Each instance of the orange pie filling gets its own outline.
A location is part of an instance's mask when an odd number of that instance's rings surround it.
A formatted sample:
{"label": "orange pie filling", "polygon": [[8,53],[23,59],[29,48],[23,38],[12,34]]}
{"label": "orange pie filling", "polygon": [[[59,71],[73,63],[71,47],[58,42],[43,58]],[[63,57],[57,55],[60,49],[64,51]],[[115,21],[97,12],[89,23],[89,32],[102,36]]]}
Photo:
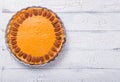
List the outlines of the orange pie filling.
{"label": "orange pie filling", "polygon": [[65,39],[63,26],[59,18],[51,11],[45,8],[36,7],[32,7],[24,10],[22,10],[15,15],[13,17],[10,22],[8,26],[7,33],[7,39],[8,45],[13,54],[20,60],[28,64],[33,64],[31,65],[39,64],[43,64],[48,62],[52,60],[57,56],[61,49],[63,45]]}

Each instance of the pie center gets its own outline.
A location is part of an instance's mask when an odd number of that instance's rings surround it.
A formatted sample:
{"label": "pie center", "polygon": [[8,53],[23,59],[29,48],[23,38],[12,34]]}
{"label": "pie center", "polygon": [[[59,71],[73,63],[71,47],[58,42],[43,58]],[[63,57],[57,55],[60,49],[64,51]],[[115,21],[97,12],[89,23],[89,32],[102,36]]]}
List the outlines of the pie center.
{"label": "pie center", "polygon": [[49,52],[55,41],[55,37],[54,28],[50,21],[44,17],[40,16],[34,16],[30,17],[25,20],[24,21],[19,27],[18,29],[19,31],[17,33],[17,43],[21,50],[25,52],[26,53],[28,53],[33,56],[43,56]]}

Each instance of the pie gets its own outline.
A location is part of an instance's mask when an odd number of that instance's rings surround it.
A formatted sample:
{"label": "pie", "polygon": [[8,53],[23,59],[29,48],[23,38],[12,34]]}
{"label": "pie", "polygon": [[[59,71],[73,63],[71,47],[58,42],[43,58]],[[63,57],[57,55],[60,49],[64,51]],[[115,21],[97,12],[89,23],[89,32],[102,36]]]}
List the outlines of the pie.
{"label": "pie", "polygon": [[61,50],[65,41],[65,34],[63,25],[60,19],[55,13],[50,10],[46,8],[38,7],[30,7],[25,9],[24,9],[16,13],[12,18],[9,23],[7,27],[7,31],[6,35],[8,46],[15,57],[21,61],[27,64],[34,65],[41,65],[49,62],[55,58]]}

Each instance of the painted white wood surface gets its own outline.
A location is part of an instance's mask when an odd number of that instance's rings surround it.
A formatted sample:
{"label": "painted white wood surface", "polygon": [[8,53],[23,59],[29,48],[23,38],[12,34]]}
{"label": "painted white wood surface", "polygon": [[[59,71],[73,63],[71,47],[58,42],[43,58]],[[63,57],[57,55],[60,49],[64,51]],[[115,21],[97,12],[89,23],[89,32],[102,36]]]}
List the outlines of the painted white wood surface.
{"label": "painted white wood surface", "polygon": [[[52,0],[49,1],[45,0],[1,0],[0,3],[1,4],[0,11],[0,65],[0,82],[119,82],[120,80],[120,37],[119,39],[120,33],[120,22],[119,24],[120,18],[120,0],[91,0],[93,1],[87,0],[60,0],[62,1]],[[67,38],[65,46],[62,50],[62,51],[56,59],[48,64],[44,66],[42,66],[35,68],[29,67],[22,64],[15,60],[15,59],[9,51],[6,46],[5,39],[5,31],[8,23],[10,19],[15,13],[23,8],[29,7],[30,6],[41,6],[46,7],[56,12],[63,22],[66,30],[66,34]]]}
{"label": "painted white wood surface", "polygon": [[[119,77],[120,71],[118,70],[117,70],[101,69],[103,70],[96,69],[98,70],[94,69],[95,70],[87,69],[20,69],[22,70],[18,69],[7,69],[3,71],[3,75],[4,73],[3,78],[4,82],[19,82],[17,81],[21,82],[19,81],[26,82],[119,82],[119,81],[120,75]],[[24,75],[24,77],[20,77],[22,76]],[[11,77],[14,76],[14,78]],[[113,76],[114,74],[114,78]],[[16,74],[17,73],[19,74]],[[33,79],[30,79],[31,78]]]}
{"label": "painted white wood surface", "polygon": [[120,0],[91,0],[93,1],[87,0],[59,0],[61,1],[56,0],[58,1],[54,0],[47,1],[45,0],[23,0],[25,1],[17,0],[11,0],[13,1],[8,0],[4,0],[3,3],[4,3],[3,8],[4,10],[3,11],[7,10],[12,12],[16,12],[19,9],[24,8],[30,6],[38,6],[49,7],[47,8],[51,9],[56,12],[88,12],[92,13],[96,12],[94,13],[99,12],[120,12],[119,10],[120,8]]}
{"label": "painted white wood surface", "polygon": [[[71,31],[87,31],[92,30],[96,32],[97,29],[97,31],[100,30],[100,32],[103,31],[118,31],[120,30],[119,26],[120,26],[119,20],[120,22],[120,14],[118,13],[57,13],[59,17],[60,17],[63,22],[65,27],[66,27],[66,30]],[[6,13],[4,12],[0,15],[2,15],[2,19],[0,19],[4,26],[6,26],[5,23],[7,24],[8,22],[10,18],[11,20],[12,15],[16,14],[14,13],[16,12],[10,12]],[[2,27],[3,30],[4,28],[4,30],[7,28]]]}

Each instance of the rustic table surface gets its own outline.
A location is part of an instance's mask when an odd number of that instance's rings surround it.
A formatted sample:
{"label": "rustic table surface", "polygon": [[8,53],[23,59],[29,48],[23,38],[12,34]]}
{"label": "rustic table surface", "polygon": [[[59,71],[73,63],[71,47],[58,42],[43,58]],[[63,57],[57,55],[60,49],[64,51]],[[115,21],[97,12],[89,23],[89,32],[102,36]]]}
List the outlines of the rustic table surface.
{"label": "rustic table surface", "polygon": [[[120,82],[120,0],[0,0],[0,82]],[[66,35],[67,37],[65,46],[62,50],[62,51],[56,59],[48,64],[44,66],[41,66],[37,68],[34,68],[26,66],[15,60],[15,59],[9,51],[6,45],[5,40],[5,31],[7,27],[7,25],[11,17],[18,11],[22,9],[31,6],[39,6],[46,7],[54,11],[60,17],[64,24],[66,31]]]}

